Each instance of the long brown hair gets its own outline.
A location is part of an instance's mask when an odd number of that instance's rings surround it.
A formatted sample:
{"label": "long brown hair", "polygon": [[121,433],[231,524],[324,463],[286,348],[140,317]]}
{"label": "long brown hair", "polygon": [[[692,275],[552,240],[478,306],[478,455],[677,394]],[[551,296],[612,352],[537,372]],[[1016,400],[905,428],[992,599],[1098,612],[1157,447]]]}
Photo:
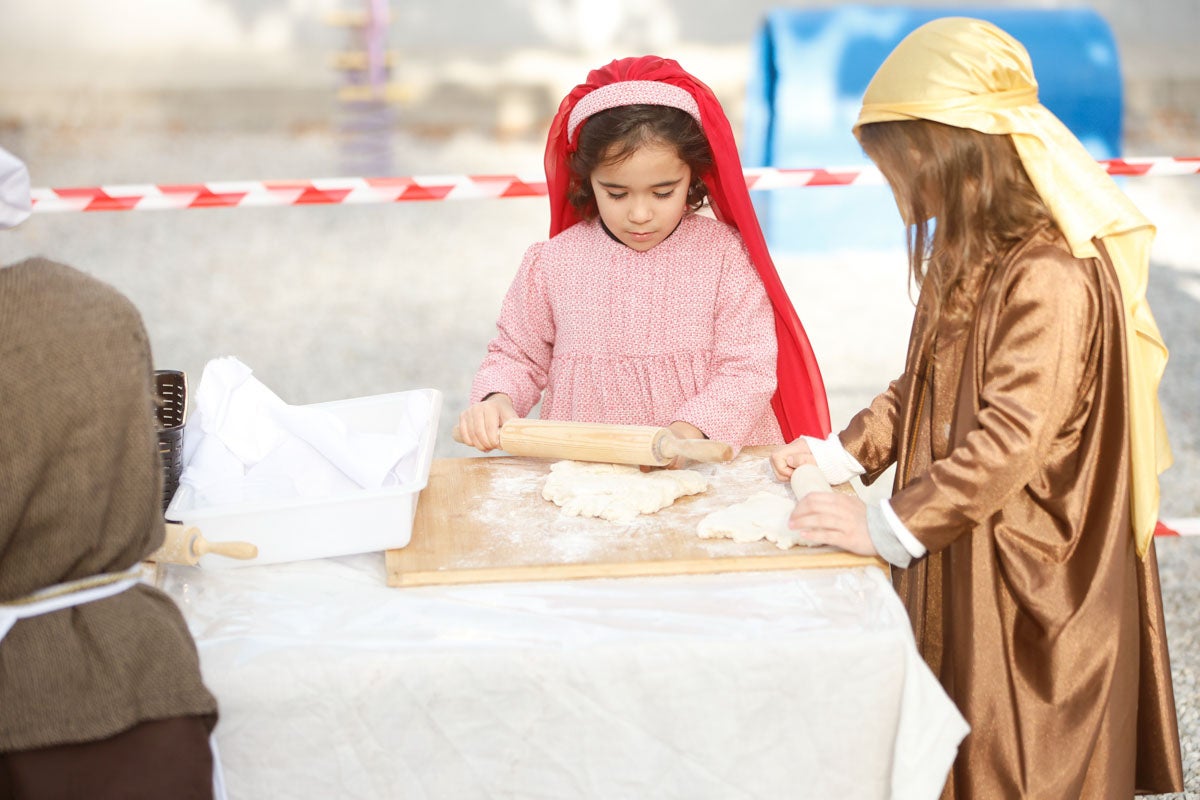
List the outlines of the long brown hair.
{"label": "long brown hair", "polygon": [[943,320],[957,327],[969,322],[983,285],[1011,248],[1039,228],[1054,224],[1051,213],[1030,181],[1010,137],[984,133],[925,120],[907,120],[864,124],[858,131],[860,144],[888,180],[907,225],[910,279],[922,293],[933,292],[931,336]]}
{"label": "long brown hair", "polygon": [[693,211],[701,208],[708,196],[708,189],[700,176],[709,172],[713,163],[712,151],[700,124],[688,113],[677,108],[657,105],[635,104],[606,109],[588,118],[580,129],[577,148],[569,158],[571,177],[568,189],[568,199],[583,219],[594,219],[598,213],[590,178],[592,171],[603,164],[620,163],[640,147],[649,144],[662,144],[674,147],[681,161],[691,168],[692,181],[688,188],[687,205]]}

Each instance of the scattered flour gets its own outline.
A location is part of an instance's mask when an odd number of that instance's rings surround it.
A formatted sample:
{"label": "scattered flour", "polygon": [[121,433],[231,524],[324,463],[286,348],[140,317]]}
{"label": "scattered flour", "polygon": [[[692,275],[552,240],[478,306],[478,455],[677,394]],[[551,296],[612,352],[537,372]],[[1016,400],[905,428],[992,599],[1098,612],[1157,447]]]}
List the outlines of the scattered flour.
{"label": "scattered flour", "polygon": [[726,538],[702,539],[695,535],[697,524],[704,516],[744,500],[756,492],[768,492],[786,500],[793,497],[787,485],[774,479],[767,457],[743,452],[734,461],[721,464],[694,464],[688,468],[704,477],[708,490],[679,498],[673,505],[655,514],[637,514],[629,522],[617,523],[600,518],[568,515],[541,495],[551,468],[546,460],[500,457],[503,461],[491,470],[467,511],[470,525],[486,527],[491,533],[474,552],[461,554],[453,566],[457,568],[489,567],[498,564],[531,565],[546,563],[585,563],[610,556],[614,549],[645,551],[666,536],[680,543],[676,546],[691,548],[694,557],[722,558],[777,551],[768,545],[765,552],[755,550],[766,545],[738,543]]}

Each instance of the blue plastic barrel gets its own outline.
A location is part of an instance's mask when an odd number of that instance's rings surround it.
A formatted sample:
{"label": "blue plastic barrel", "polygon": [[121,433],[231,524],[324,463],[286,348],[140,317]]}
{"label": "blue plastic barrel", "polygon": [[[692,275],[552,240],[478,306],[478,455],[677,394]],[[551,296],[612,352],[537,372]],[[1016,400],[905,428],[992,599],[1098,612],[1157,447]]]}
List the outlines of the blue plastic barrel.
{"label": "blue plastic barrel", "polygon": [[[908,33],[931,19],[949,16],[967,16],[989,20],[1019,40],[1028,49],[1038,81],[1041,102],[1057,115],[1097,159],[1119,157],[1121,152],[1122,88],[1116,45],[1107,23],[1094,11],[1084,8],[1031,9],[939,8],[843,6],[825,9],[777,9],[768,14],[755,42],[748,94],[742,155],[744,165],[792,168],[869,165],[851,131],[867,84],[883,60]],[[884,186],[786,188],[753,193],[771,250],[777,253],[827,252],[832,250],[902,248],[906,238],[889,189]]]}

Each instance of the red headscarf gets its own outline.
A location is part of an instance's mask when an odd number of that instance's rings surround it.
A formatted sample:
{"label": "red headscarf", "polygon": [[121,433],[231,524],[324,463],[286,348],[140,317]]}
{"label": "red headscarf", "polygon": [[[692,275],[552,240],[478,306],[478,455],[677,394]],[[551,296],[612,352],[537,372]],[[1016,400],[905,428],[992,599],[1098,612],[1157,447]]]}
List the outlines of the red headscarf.
{"label": "red headscarf", "polygon": [[587,82],[576,87],[565,97],[551,125],[545,156],[545,166],[551,209],[551,237],[581,220],[569,202],[567,192],[571,176],[567,159],[578,143],[568,135],[568,125],[572,110],[581,99],[598,88],[622,81],[656,81],[682,88],[695,99],[700,115],[700,121],[713,154],[713,167],[703,177],[717,218],[738,230],[774,307],[778,345],[777,389],[771,403],[786,441],[801,435],[824,437],[831,431],[827,400],[819,368],[805,331],[778,276],[751,201],[730,125],[712,89],[685,71],[676,61],[654,56],[620,59],[589,73]]}

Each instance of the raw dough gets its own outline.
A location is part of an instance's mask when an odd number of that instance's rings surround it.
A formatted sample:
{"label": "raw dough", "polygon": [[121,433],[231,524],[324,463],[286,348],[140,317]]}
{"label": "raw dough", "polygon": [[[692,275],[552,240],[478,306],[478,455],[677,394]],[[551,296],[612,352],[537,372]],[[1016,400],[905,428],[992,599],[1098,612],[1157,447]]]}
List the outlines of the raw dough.
{"label": "raw dough", "polygon": [[801,465],[794,470],[790,480],[794,499],[767,492],[760,492],[741,502],[707,515],[698,525],[697,533],[702,538],[724,537],[743,543],[767,539],[781,549],[788,549],[794,546],[812,547],[817,545],[801,538],[797,532],[787,526],[787,520],[799,499],[811,492],[834,491],[816,465]]}
{"label": "raw dough", "polygon": [[569,461],[553,463],[542,492],[543,498],[558,504],[567,515],[597,517],[621,524],[628,523],[640,514],[653,513],[673,503],[678,497],[699,493],[707,490],[707,481],[700,473],[690,470],[657,470],[643,473],[637,466]]}
{"label": "raw dough", "polygon": [[800,538],[798,532],[787,527],[787,520],[796,503],[793,499],[768,492],[761,491],[745,500],[709,514],[700,521],[697,531],[700,538],[714,538],[725,537],[741,543],[752,542],[763,539],[775,543],[781,550],[796,546],[817,546]]}

